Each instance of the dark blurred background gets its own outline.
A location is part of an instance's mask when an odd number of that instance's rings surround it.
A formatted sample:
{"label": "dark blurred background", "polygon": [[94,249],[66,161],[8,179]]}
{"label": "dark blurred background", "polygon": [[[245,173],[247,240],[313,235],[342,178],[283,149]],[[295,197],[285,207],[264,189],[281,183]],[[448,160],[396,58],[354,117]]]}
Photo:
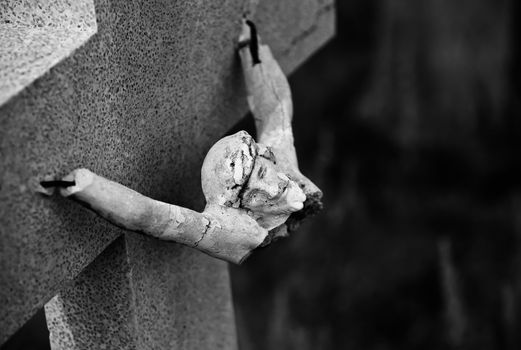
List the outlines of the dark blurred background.
{"label": "dark blurred background", "polygon": [[[290,78],[295,104],[294,129],[300,164],[304,173],[324,190],[324,211],[308,221],[290,237],[254,254],[242,267],[231,267],[237,320],[242,350],[275,349],[521,349],[521,163],[520,156],[521,136],[518,35],[520,3],[514,0],[346,0],[337,2],[337,36]],[[251,119],[240,126],[252,128]]]}
{"label": "dark blurred background", "polygon": [[[295,104],[294,130],[302,172],[323,189],[325,209],[290,237],[255,253],[243,266],[231,268],[241,350],[280,349],[359,349],[363,350],[416,349],[521,349],[521,152],[520,88],[518,35],[521,2],[514,0],[346,0],[337,2],[337,36],[290,78]],[[41,310],[4,348],[33,349],[38,343],[49,344]],[[237,127],[254,131],[251,118]]]}

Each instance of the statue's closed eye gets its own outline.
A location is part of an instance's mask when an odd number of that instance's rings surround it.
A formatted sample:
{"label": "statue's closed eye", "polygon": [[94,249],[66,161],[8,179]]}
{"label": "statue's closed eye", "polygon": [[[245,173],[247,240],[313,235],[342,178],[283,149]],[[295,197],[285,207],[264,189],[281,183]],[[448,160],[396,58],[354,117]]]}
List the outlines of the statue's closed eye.
{"label": "statue's closed eye", "polygon": [[259,179],[263,179],[265,175],[267,170],[265,166],[261,166],[259,170],[258,171],[257,175]]}
{"label": "statue's closed eye", "polygon": [[264,152],[259,153],[259,157],[260,156],[270,161],[275,164],[277,164],[275,155],[272,150],[271,147],[265,147]]}

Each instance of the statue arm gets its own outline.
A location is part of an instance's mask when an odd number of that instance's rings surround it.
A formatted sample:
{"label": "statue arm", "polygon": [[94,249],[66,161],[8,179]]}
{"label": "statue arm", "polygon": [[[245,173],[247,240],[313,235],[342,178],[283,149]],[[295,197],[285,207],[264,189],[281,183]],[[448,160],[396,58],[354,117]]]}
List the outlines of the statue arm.
{"label": "statue arm", "polygon": [[253,30],[244,20],[242,30],[239,40],[239,54],[241,61],[248,98],[248,103],[255,120],[259,143],[269,147],[273,152],[279,165],[303,190],[307,198],[306,207],[308,212],[315,212],[321,209],[322,192],[318,187],[300,172],[297,159],[292,128],[291,124],[293,112],[292,98],[289,83],[281,68],[267,45],[258,44],[258,56],[260,62],[255,63],[251,53],[251,44],[260,43],[260,38],[256,41],[252,40],[252,35],[256,35],[256,30]]}
{"label": "statue arm", "polygon": [[60,194],[65,197],[69,197],[76,200],[85,205],[110,222],[124,229],[144,233],[161,239],[174,241],[200,250],[212,256],[236,263],[240,263],[256,248],[262,243],[267,235],[267,231],[258,226],[247,214],[236,209],[232,214],[228,208],[208,210],[202,213],[185,208],[152,199],[116,182],[104,178],[86,169],[77,169],[65,177],[63,181],[74,182],[73,186],[60,188]]}
{"label": "statue arm", "polygon": [[244,21],[242,32],[239,38],[240,47],[239,51],[248,98],[248,103],[255,120],[259,143],[275,148],[284,153],[284,158],[297,168],[297,162],[292,129],[291,125],[293,112],[293,107],[290,87],[286,77],[273,55],[269,46],[260,43],[260,38],[256,41],[259,43],[257,49],[260,62],[255,63],[251,53],[250,45],[254,44],[250,35],[256,35]]}

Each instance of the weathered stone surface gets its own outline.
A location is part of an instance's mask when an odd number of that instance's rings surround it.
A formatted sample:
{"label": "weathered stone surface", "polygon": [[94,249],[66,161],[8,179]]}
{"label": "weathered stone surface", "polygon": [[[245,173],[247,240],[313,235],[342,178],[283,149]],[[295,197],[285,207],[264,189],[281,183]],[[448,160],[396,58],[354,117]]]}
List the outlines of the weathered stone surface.
{"label": "weathered stone surface", "polygon": [[51,346],[53,350],[61,349],[132,349],[135,337],[133,311],[132,285],[130,280],[131,270],[127,260],[125,240],[123,236],[117,239],[86,268],[79,275],[75,280],[45,305],[45,312],[50,335]]}
{"label": "weathered stone surface", "polygon": [[0,58],[0,105],[70,54],[96,32],[97,27],[93,0],[53,1],[15,1],[0,1]]}
{"label": "weathered stone surface", "polygon": [[[234,49],[244,5],[242,1],[187,2],[94,0],[97,30],[84,44],[78,39],[75,50],[67,46],[68,55],[41,76],[43,69],[31,74],[32,83],[9,71],[10,65],[1,65],[0,76],[10,79],[0,81],[0,92],[8,99],[0,109],[0,344],[41,306],[59,291],[64,282],[73,278],[122,232],[79,206],[59,198],[44,198],[33,191],[33,185],[47,175],[60,176],[81,165],[154,198],[200,210],[203,202],[199,174],[202,159],[212,143],[247,111],[238,59]],[[152,291],[156,280],[144,280],[156,266],[174,264],[169,259],[176,258],[175,269],[163,272],[170,279],[161,289],[164,298],[178,298],[166,310],[177,309],[175,325],[190,326],[203,321],[191,312],[208,304],[199,302],[200,293],[187,293],[189,283],[225,306],[229,297],[226,266],[195,252],[162,242],[165,248],[152,241],[144,241],[134,252],[145,261],[130,260],[143,277],[142,295]],[[279,2],[274,0],[265,0],[259,5],[255,14],[263,39],[270,44],[286,72],[292,70],[331,36],[333,31],[333,12],[330,2],[315,0]],[[231,308],[208,311],[204,316],[204,327],[230,319]],[[15,27],[5,22],[0,29],[2,39]],[[33,49],[20,56],[26,63],[31,61],[30,53],[42,51]],[[170,249],[163,262],[155,250]],[[154,315],[154,309],[143,306],[141,315]],[[6,52],[1,50],[0,62],[5,62]],[[193,327],[185,334],[195,334]]]}
{"label": "weathered stone surface", "polygon": [[47,303],[45,307],[52,348],[66,350],[81,349],[233,349],[237,347],[232,305],[228,294],[214,291],[225,291],[230,287],[225,263],[217,263],[211,258],[173,243],[162,242],[142,235],[132,233],[117,239],[106,249],[69,285]]}
{"label": "weathered stone surface", "polygon": [[137,349],[237,349],[236,333],[227,264],[201,253],[173,243],[164,242],[137,234],[126,234],[127,249],[132,271],[132,283],[135,300],[136,338]]}

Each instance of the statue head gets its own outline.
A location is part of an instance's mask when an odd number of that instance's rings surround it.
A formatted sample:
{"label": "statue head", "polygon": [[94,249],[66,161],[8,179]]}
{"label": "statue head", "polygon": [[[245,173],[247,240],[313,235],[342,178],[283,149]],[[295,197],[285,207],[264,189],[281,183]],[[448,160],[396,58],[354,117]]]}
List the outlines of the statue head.
{"label": "statue head", "polygon": [[267,229],[273,229],[286,221],[290,214],[302,209],[306,197],[296,182],[289,178],[287,174],[283,173],[278,166],[276,157],[269,147],[256,143],[252,137],[245,131],[241,131],[233,135],[228,136],[218,141],[209,151],[204,161],[202,169],[202,188],[208,205],[217,205],[244,209],[263,227]]}

